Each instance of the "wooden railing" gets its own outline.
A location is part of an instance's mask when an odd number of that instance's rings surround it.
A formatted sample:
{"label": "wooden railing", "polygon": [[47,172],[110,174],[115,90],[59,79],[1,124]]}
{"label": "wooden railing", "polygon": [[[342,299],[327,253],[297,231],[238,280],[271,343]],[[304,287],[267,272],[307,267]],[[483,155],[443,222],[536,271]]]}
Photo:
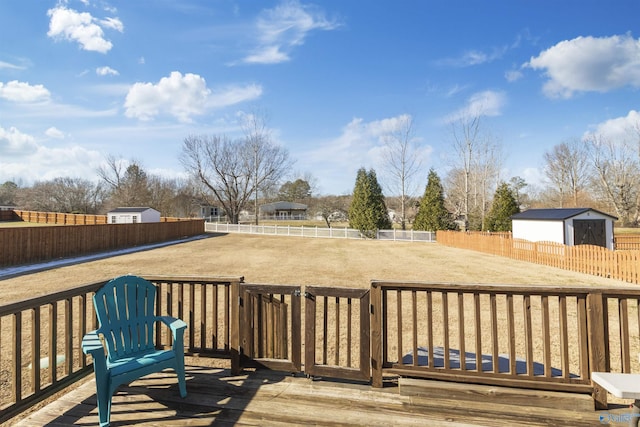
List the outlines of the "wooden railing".
{"label": "wooden railing", "polygon": [[[243,277],[186,277],[146,276],[158,286],[157,314],[181,317],[188,325],[184,351],[189,356],[230,358],[233,373],[250,364],[318,376],[370,381],[374,387],[382,387],[385,374],[461,382],[593,394],[598,407],[606,405],[606,392],[591,382],[591,371],[640,373],[640,290],[633,287],[563,287],[548,285],[497,285],[372,281],[369,289],[308,286],[243,284]],[[0,307],[0,423],[90,373],[90,359],[81,353],[80,342],[85,333],[97,326],[90,298],[106,281],[99,282]],[[156,346],[170,345],[170,336],[163,330],[156,330]]]}
{"label": "wooden railing", "polygon": [[[90,359],[80,351],[80,343],[85,333],[96,328],[96,319],[91,301],[93,293],[105,284],[107,280],[0,307],[0,424],[56,392],[66,387],[91,372]],[[156,306],[159,315],[170,315],[182,318],[188,325],[185,347],[186,354],[204,357],[231,357],[231,348],[233,316],[232,291],[242,281],[241,277],[217,277],[213,278],[146,276],[159,287]],[[160,347],[170,345],[170,334],[159,327],[156,333],[156,345]]]}
{"label": "wooden railing", "polygon": [[640,350],[640,326],[639,317],[640,289],[625,287],[602,289],[587,287],[563,287],[539,285],[478,285],[387,282],[375,281],[371,285],[372,322],[371,326],[373,386],[381,386],[383,372],[387,371],[402,375],[453,381],[571,392],[589,393],[593,390],[598,406],[606,405],[606,392],[591,384],[590,373],[596,371],[640,372],[639,362],[635,356]]}
{"label": "wooden railing", "polygon": [[631,283],[640,284],[640,250],[612,251],[602,247],[589,245],[568,246],[552,242],[534,242],[518,239],[513,239],[508,235],[493,235],[468,233],[452,231],[437,231],[437,242],[442,245],[473,250],[490,254],[564,269],[624,281]]}
{"label": "wooden railing", "polygon": [[12,266],[61,258],[88,254],[180,239],[186,237],[199,235],[204,233],[204,224],[203,220],[186,221],[163,223],[155,223],[55,226],[21,227],[0,228],[0,267]]}

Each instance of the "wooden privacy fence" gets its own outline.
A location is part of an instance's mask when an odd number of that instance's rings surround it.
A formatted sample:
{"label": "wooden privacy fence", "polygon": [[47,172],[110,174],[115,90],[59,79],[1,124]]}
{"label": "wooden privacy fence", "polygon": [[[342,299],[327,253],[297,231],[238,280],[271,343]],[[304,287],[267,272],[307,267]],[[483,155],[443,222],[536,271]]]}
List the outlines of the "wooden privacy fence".
{"label": "wooden privacy fence", "polygon": [[[93,225],[108,224],[108,220],[107,215],[79,214],[52,212],[29,211],[23,210],[13,210],[14,214],[12,218],[4,219],[0,216],[0,220],[21,220],[26,222],[50,224],[61,225]],[[188,220],[190,219],[171,217],[161,217],[160,222],[172,222]]]}
{"label": "wooden privacy fence", "polygon": [[[0,306],[0,420],[0,424],[23,411],[39,401],[68,386],[91,372],[90,357],[83,354],[80,348],[81,341],[86,332],[98,327],[91,298],[96,291],[105,284],[104,280],[90,284],[40,297]],[[211,278],[147,276],[158,288],[156,307],[157,315],[169,315],[182,318],[188,325],[185,338],[185,354],[200,357],[227,357],[231,356],[232,324],[231,319],[238,316],[231,311],[238,306],[232,303],[232,289],[236,290],[243,277],[215,277]],[[171,333],[158,326],[155,333],[156,347],[170,346]]]}
{"label": "wooden privacy fence", "polygon": [[624,234],[620,235],[614,236],[614,246],[616,250],[640,250],[640,235],[635,234],[633,235],[628,235]]}
{"label": "wooden privacy fence", "polygon": [[518,239],[513,239],[508,235],[476,234],[452,231],[437,231],[437,242],[446,246],[473,250],[523,261],[546,265],[573,271],[605,277],[637,284],[640,283],[640,250],[620,250],[612,251],[599,246],[587,245],[569,246],[552,242],[534,242]]}
{"label": "wooden privacy fence", "polygon": [[161,242],[199,235],[204,233],[204,220],[190,220],[177,222],[124,224],[56,226],[20,227],[0,228],[0,267],[4,267],[44,261],[66,257],[76,256]]}

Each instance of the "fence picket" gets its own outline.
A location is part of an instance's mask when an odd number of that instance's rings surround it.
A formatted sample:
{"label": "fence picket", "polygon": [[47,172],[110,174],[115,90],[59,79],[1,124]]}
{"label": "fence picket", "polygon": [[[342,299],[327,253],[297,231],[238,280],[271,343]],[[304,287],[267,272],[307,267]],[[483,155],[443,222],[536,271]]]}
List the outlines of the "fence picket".
{"label": "fence picket", "polygon": [[[551,242],[532,242],[519,239],[512,239],[509,233],[482,233],[447,231],[437,231],[436,241],[442,245],[465,249],[469,249],[519,260],[556,267],[578,272],[639,284],[640,280],[638,273],[640,261],[640,249],[616,250],[612,251],[604,247],[588,245],[568,246]],[[626,242],[627,247],[631,244]]]}

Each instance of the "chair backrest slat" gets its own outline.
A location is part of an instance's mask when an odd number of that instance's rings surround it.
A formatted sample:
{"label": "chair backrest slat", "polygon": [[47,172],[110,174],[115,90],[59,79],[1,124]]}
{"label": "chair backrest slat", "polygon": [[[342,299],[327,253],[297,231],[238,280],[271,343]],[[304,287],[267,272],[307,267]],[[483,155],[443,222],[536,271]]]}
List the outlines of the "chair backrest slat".
{"label": "chair backrest slat", "polygon": [[99,331],[103,336],[107,344],[108,357],[111,362],[119,359],[154,347],[154,340],[155,304],[156,289],[153,284],[137,276],[122,276],[108,282],[95,294],[93,299],[100,327]]}

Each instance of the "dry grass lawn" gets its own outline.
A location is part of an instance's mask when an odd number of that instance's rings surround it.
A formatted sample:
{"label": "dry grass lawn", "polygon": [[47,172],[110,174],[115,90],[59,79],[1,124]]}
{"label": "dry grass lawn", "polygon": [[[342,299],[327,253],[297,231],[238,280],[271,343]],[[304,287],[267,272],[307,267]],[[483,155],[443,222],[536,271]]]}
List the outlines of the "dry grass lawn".
{"label": "dry grass lawn", "polygon": [[201,240],[68,266],[7,279],[0,281],[3,291],[0,298],[2,304],[102,280],[128,273],[142,275],[244,276],[247,283],[292,284],[366,288],[372,279],[438,282],[582,285],[602,286],[623,284],[623,282],[475,252],[445,247],[438,244],[363,240],[322,239],[279,236],[265,236],[238,234],[219,234]]}

